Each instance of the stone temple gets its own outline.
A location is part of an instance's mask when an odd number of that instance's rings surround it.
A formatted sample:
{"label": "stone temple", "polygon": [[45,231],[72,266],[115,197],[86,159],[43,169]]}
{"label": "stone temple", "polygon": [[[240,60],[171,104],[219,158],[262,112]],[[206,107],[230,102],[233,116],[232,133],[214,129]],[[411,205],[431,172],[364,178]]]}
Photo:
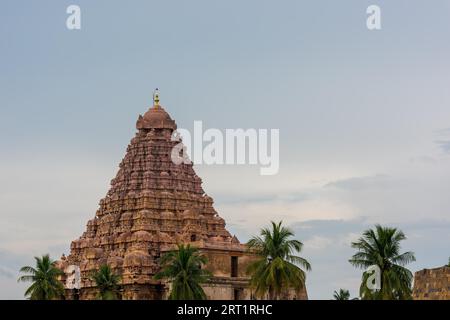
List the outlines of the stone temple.
{"label": "stone temple", "polygon": [[[177,127],[175,122],[159,103],[159,96],[156,90],[154,97],[154,104],[143,116],[139,116],[136,124],[137,133],[130,143],[116,175],[106,196],[101,200],[95,217],[87,223],[87,228],[80,238],[71,243],[70,253],[67,257],[63,256],[59,262],[66,275],[62,280],[66,283],[66,299],[95,299],[97,294],[96,286],[90,279],[91,273],[102,265],[107,263],[121,278],[121,299],[164,299],[168,295],[169,285],[163,281],[154,280],[155,273],[159,271],[158,259],[166,252],[175,249],[177,243],[190,244],[198,248],[209,259],[206,268],[212,272],[213,276],[209,282],[203,286],[208,299],[252,299],[253,295],[248,285],[249,279],[245,272],[247,264],[255,257],[246,251],[246,246],[228,232],[222,219],[213,207],[213,199],[204,193],[201,185],[202,181],[194,171],[191,163],[175,164],[171,158],[172,149],[180,142],[170,138]],[[287,293],[285,298],[298,299],[307,299],[306,289],[299,293]]]}
{"label": "stone temple", "polygon": [[428,269],[424,269],[416,272],[414,278],[413,299],[418,300],[450,300],[450,266],[444,266],[438,268]]}

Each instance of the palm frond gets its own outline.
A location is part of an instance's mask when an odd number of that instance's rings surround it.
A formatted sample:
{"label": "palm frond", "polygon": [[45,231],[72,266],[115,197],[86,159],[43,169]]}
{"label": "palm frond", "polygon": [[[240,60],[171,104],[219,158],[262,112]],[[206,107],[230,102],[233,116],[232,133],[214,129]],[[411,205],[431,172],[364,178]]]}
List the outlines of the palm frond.
{"label": "palm frond", "polygon": [[354,266],[360,268],[367,268],[374,265],[378,266],[380,272],[381,290],[377,291],[373,291],[369,290],[366,284],[369,276],[366,272],[363,273],[360,289],[360,295],[362,299],[408,299],[411,295],[411,291],[412,273],[407,269],[403,267],[416,259],[411,251],[400,254],[400,245],[401,241],[406,239],[405,235],[402,231],[395,228],[385,227],[377,224],[374,229],[370,229],[363,232],[363,236],[357,241],[352,243],[352,247],[358,250],[349,261]]}

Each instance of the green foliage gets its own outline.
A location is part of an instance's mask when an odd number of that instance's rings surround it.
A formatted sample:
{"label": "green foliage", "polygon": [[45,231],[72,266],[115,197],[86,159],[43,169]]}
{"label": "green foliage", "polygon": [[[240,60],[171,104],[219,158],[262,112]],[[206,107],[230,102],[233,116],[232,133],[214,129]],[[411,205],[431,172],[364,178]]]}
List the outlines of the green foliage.
{"label": "green foliage", "polygon": [[91,279],[95,282],[96,285],[99,290],[98,299],[103,300],[117,300],[119,296],[119,288],[120,276],[113,273],[111,268],[107,265],[103,265],[91,275]]}
{"label": "green foliage", "polygon": [[247,244],[250,251],[259,255],[261,258],[249,264],[247,272],[251,277],[250,285],[254,288],[256,296],[263,297],[268,293],[270,299],[278,299],[285,289],[293,288],[299,291],[305,286],[305,271],[298,266],[302,267],[308,271],[312,269],[309,263],[306,259],[294,255],[295,252],[301,252],[303,245],[300,241],[296,240],[290,239],[294,235],[291,230],[282,226],[282,222],[276,223],[271,221],[272,229],[265,228],[261,230],[260,237],[253,237]]}
{"label": "green foliage", "polygon": [[374,229],[366,230],[358,241],[352,243],[352,247],[357,249],[357,253],[353,255],[349,262],[354,266],[362,269],[366,269],[370,266],[377,265],[380,270],[381,289],[377,291],[373,291],[368,288],[366,284],[370,275],[364,271],[362,278],[362,282],[360,288],[360,295],[362,299],[390,300],[397,299],[411,299],[411,291],[413,275],[408,269],[403,266],[415,260],[415,255],[411,252],[400,253],[400,242],[406,238],[403,232],[395,228],[383,227],[377,224]]}
{"label": "green foliage", "polygon": [[178,246],[178,250],[169,252],[162,256],[160,260],[162,270],[155,275],[155,279],[168,279],[171,283],[171,290],[169,296],[169,300],[206,300],[206,295],[201,285],[209,279],[211,275],[209,271],[202,269],[202,265],[206,264],[207,260],[203,255],[199,254],[198,249],[190,246],[189,244],[186,246],[182,244]]}
{"label": "green foliage", "polygon": [[18,282],[32,282],[31,286],[25,291],[25,296],[32,300],[49,300],[60,299],[64,293],[64,288],[62,283],[58,279],[59,276],[64,275],[62,271],[56,267],[56,261],[51,260],[48,254],[41,257],[34,257],[36,263],[36,267],[25,266],[20,269],[20,273],[26,273],[26,275],[21,276],[18,278]]}
{"label": "green foliage", "polygon": [[334,300],[349,300],[350,298],[350,294],[348,290],[344,289],[340,288],[342,289],[339,289],[339,292],[335,291],[334,292],[333,296]]}

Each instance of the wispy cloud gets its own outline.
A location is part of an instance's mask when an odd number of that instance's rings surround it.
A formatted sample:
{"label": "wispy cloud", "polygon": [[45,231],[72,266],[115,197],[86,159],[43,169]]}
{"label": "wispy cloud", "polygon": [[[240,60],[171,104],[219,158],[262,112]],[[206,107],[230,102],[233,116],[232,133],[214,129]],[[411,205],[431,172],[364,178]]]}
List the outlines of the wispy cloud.
{"label": "wispy cloud", "polygon": [[437,140],[439,141],[435,141],[435,142],[443,152],[448,153],[450,153],[450,140]]}
{"label": "wispy cloud", "polygon": [[378,188],[383,188],[387,187],[390,183],[391,178],[389,176],[382,174],[372,175],[374,176],[353,177],[334,181],[327,183],[324,187],[328,188],[329,187],[350,190],[356,190]]}
{"label": "wispy cloud", "polygon": [[438,138],[438,139],[434,141],[437,146],[445,153],[450,153],[450,128],[445,128],[441,129],[435,130],[435,133]]}
{"label": "wispy cloud", "polygon": [[280,201],[285,203],[300,202],[307,201],[311,197],[306,193],[297,193],[292,193],[273,194],[259,195],[243,195],[238,197],[234,194],[228,195],[222,194],[215,198],[216,202],[229,205],[234,204],[239,204],[241,205],[253,203],[254,204],[258,203],[265,204],[273,202]]}
{"label": "wispy cloud", "polygon": [[433,131],[438,135],[450,135],[450,127],[448,128],[443,128]]}
{"label": "wispy cloud", "polygon": [[14,277],[14,273],[13,271],[8,269],[1,266],[0,267],[0,278],[1,276],[11,279]]}
{"label": "wispy cloud", "polygon": [[419,163],[417,164],[435,164],[437,163],[437,159],[436,158],[431,156],[423,155],[424,156],[419,156],[411,157],[409,161],[413,164]]}

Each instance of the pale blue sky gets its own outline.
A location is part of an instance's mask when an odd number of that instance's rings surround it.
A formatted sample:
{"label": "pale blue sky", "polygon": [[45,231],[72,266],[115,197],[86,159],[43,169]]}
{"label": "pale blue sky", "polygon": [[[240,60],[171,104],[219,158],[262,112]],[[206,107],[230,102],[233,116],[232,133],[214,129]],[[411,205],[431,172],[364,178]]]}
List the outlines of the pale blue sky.
{"label": "pale blue sky", "polygon": [[[450,61],[450,4],[447,0],[424,1],[188,1],[3,1],[0,10],[0,180],[0,298],[22,298],[23,286],[15,283],[19,265],[32,262],[32,255],[51,252],[56,259],[83,230],[88,219],[94,216],[98,201],[105,193],[129,142],[135,131],[135,121],[150,105],[153,88],[160,87],[162,103],[181,127],[192,128],[194,120],[202,120],[207,128],[280,128],[280,174],[272,177],[261,177],[256,167],[197,167],[206,191],[215,199],[217,209],[228,223],[229,229],[243,241],[271,219],[282,219],[296,230],[299,238],[305,242],[305,256],[314,265],[307,284],[311,298],[328,299],[340,287],[348,288],[356,296],[360,272],[346,262],[352,253],[348,243],[372,223],[393,224],[404,230],[409,237],[404,250],[415,250],[418,261],[411,266],[412,270],[443,265],[450,254],[450,151]],[[70,31],[65,28],[66,6],[77,3],[82,9],[82,30]],[[370,31],[365,27],[366,9],[369,4],[378,4],[382,11],[382,31]]]}

